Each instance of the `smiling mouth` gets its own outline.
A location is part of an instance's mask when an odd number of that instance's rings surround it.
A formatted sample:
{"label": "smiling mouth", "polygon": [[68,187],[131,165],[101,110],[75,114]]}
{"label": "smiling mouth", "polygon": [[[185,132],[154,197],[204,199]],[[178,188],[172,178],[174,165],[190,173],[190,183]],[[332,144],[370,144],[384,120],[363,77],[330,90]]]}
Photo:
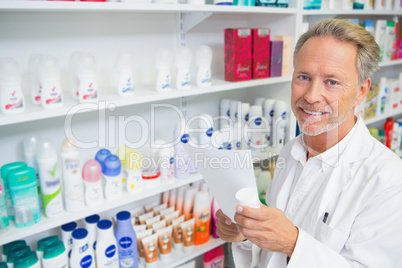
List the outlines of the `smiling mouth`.
{"label": "smiling mouth", "polygon": [[302,108],[300,108],[303,112],[309,115],[318,116],[319,116],[329,113],[327,112],[318,112],[306,110]]}

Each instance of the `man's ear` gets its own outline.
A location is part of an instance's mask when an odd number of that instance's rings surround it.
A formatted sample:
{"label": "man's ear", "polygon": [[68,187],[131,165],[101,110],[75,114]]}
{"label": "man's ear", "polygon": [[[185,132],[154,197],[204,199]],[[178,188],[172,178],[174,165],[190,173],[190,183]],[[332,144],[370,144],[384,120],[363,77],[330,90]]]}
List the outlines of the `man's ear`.
{"label": "man's ear", "polygon": [[371,85],[371,78],[367,78],[365,81],[358,86],[358,91],[356,96],[354,105],[355,107],[359,105],[365,98],[370,89]]}

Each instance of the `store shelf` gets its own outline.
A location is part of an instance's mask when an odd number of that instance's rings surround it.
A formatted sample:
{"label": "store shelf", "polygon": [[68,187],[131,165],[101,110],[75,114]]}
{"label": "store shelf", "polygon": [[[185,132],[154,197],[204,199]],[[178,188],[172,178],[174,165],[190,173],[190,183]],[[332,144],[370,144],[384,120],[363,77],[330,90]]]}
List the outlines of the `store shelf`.
{"label": "store shelf", "polygon": [[393,66],[402,65],[402,59],[397,59],[399,60],[394,60],[386,62],[380,62],[379,65],[380,67],[384,67]]}
{"label": "store shelf", "polygon": [[401,15],[402,10],[396,11],[386,11],[368,10],[364,10],[354,9],[350,10],[334,9],[318,9],[316,10],[303,10],[303,14],[304,16],[317,15],[347,15],[351,15],[355,16],[362,15],[372,15],[376,16],[389,15]]}
{"label": "store shelf", "polygon": [[184,12],[203,12],[226,13],[263,13],[286,14],[296,14],[296,8],[282,8],[260,7],[231,6],[211,5],[169,4],[143,3],[115,2],[79,2],[57,1],[0,1],[0,13],[5,11],[10,12],[44,12],[48,11],[57,12],[146,12],[161,13]]}
{"label": "store shelf", "polygon": [[172,99],[191,96],[214,93],[237,89],[257,86],[272,85],[285,82],[291,82],[291,76],[262,79],[251,80],[240,82],[225,82],[222,75],[221,78],[212,79],[212,87],[198,87],[194,86],[188,90],[181,90],[173,89],[172,91],[164,93],[158,93],[151,87],[143,87],[136,89],[136,93],[132,96],[126,97],[122,97],[118,95],[115,89],[111,88],[100,88],[99,92],[100,100],[97,102],[92,102],[79,104],[78,101],[72,99],[69,95],[65,94],[63,107],[50,110],[43,109],[41,106],[35,105],[30,102],[30,96],[25,96],[26,107],[25,112],[11,115],[0,115],[0,126],[8,125],[44,119],[94,111],[103,110],[111,108],[116,108],[131,105],[155,102]]}
{"label": "store shelf", "polygon": [[[191,260],[204,253],[216,247],[226,243],[226,242],[220,239],[215,239],[211,237],[209,241],[203,244],[198,246],[194,246],[194,249],[190,252],[185,252],[181,250],[172,250],[171,260],[162,261],[158,258],[158,262],[155,267],[172,268],[173,268],[186,262]],[[145,266],[140,264],[139,267],[141,268],[145,268]]]}
{"label": "store shelf", "polygon": [[391,113],[387,113],[382,115],[373,117],[374,118],[365,119],[364,121],[366,125],[368,125],[376,123],[386,119],[386,118],[391,117],[398,116],[402,116],[402,110],[398,110],[396,111]]}
{"label": "store shelf", "polygon": [[114,209],[151,196],[182,186],[186,185],[193,182],[201,180],[202,178],[200,174],[195,174],[186,179],[175,179],[173,183],[153,188],[145,189],[141,193],[130,194],[124,191],[120,199],[112,200],[106,200],[97,206],[91,207],[86,206],[80,211],[72,213],[65,211],[59,216],[54,218],[45,218],[42,213],[42,218],[40,222],[32,226],[23,228],[16,228],[13,222],[7,229],[1,231],[0,236],[0,245],[2,245],[12,241],[24,238],[33,234],[39,233],[62,225],[66,223],[84,218],[91,215]]}

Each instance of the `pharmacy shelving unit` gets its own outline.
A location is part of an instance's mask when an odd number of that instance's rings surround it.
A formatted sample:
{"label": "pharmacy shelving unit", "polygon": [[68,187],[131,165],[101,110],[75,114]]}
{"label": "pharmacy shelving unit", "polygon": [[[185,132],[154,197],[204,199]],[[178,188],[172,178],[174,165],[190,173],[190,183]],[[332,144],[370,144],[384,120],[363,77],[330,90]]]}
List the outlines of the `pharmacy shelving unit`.
{"label": "pharmacy shelving unit", "polygon": [[[22,71],[26,108],[24,113],[12,115],[0,115],[0,165],[10,162],[24,159],[22,145],[23,138],[31,135],[52,138],[60,153],[59,147],[67,132],[72,133],[77,140],[90,143],[95,142],[96,146],[89,148],[80,148],[82,163],[93,157],[98,149],[104,147],[114,150],[120,145],[121,134],[128,141],[134,143],[146,135],[143,127],[136,122],[127,123],[122,130],[118,120],[139,116],[147,123],[154,134],[155,139],[172,140],[174,124],[177,114],[171,110],[152,113],[152,104],[167,104],[176,107],[185,115],[190,116],[202,113],[209,113],[214,116],[218,115],[220,98],[228,98],[250,102],[261,96],[290,101],[290,76],[247,81],[235,83],[223,81],[223,29],[235,27],[270,27],[272,35],[291,35],[295,40],[298,17],[297,2],[292,0],[289,8],[236,7],[206,5],[198,6],[183,4],[142,4],[109,2],[105,3],[41,1],[0,1],[0,57],[8,56],[16,59]],[[159,47],[163,46],[174,52],[177,47],[185,45],[195,51],[197,47],[204,44],[210,46],[214,53],[212,65],[212,87],[200,88],[193,85],[190,90],[175,90],[162,94],[153,90],[154,69],[154,54]],[[36,225],[20,229],[12,225],[0,233],[0,245],[18,239],[25,239],[32,244],[41,237],[59,232],[60,225],[73,221],[80,221],[91,214],[113,215],[121,209],[127,209],[131,206],[144,205],[149,200],[168,190],[201,180],[201,176],[197,174],[185,180],[176,180],[171,184],[145,190],[141,193],[130,195],[126,193],[118,200],[107,200],[95,207],[86,207],[78,213],[65,212],[58,218],[44,218]],[[46,110],[30,103],[29,80],[26,66],[28,58],[33,53],[53,54],[58,58],[62,69],[63,107],[51,110]],[[72,51],[91,51],[97,60],[98,68],[99,102],[80,104],[71,97],[68,61]],[[114,55],[121,50],[132,52],[135,58],[135,67],[138,75],[135,80],[135,95],[128,97],[119,97],[115,90],[113,76]],[[208,243],[195,247],[192,253],[173,252],[171,260],[158,263],[163,267],[175,267],[189,260],[196,258],[211,249],[225,242],[211,238]],[[293,137],[295,132],[295,119],[291,116],[288,121],[288,139]],[[139,149],[146,155],[150,151],[148,142]],[[191,72],[195,75],[195,65]]]}

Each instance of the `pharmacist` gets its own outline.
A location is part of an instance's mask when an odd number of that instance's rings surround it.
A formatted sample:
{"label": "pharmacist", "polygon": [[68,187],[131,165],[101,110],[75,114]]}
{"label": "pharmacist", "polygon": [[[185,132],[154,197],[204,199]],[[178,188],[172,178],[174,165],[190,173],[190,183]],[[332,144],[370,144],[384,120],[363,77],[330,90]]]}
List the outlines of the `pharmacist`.
{"label": "pharmacist", "polygon": [[237,206],[234,218],[237,224],[232,223],[221,211],[216,212],[219,219],[217,225],[219,237],[232,243],[233,255],[236,267],[279,268],[283,267],[312,268],[383,267],[390,268],[402,266],[402,162],[395,154],[372,137],[361,118],[354,115],[354,108],[363,101],[371,85],[370,75],[378,68],[379,48],[372,36],[361,27],[351,22],[335,19],[325,19],[299,38],[294,54],[294,72],[292,82],[292,109],[303,133],[285,146],[279,154],[286,164],[276,167],[274,179],[267,193],[267,202],[270,207],[261,205],[259,209]]}

